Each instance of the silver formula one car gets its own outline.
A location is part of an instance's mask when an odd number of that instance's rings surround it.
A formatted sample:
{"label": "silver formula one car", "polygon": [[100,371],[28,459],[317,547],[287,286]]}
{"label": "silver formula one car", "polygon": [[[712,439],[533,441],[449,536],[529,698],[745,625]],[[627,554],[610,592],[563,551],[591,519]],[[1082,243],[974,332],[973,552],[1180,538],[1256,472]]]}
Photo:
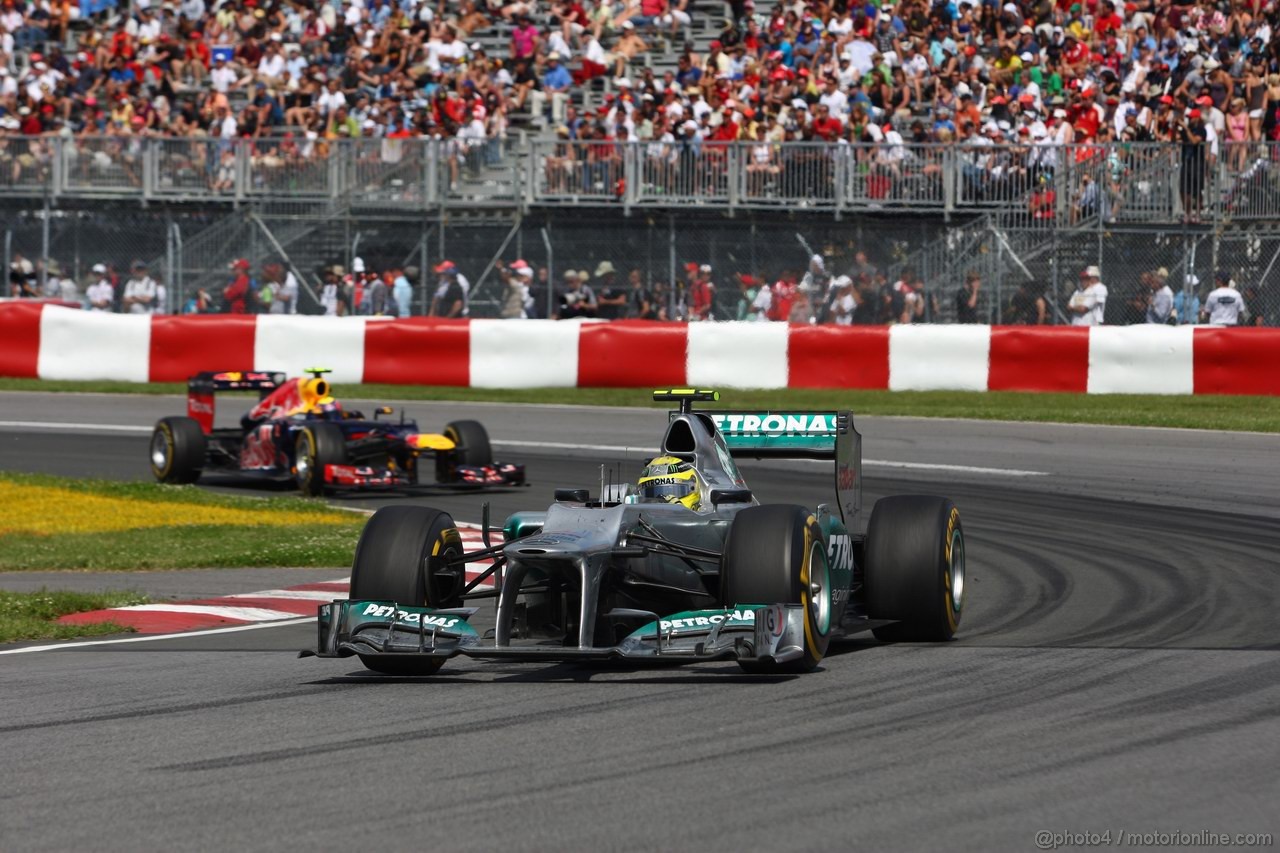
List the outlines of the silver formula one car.
{"label": "silver formula one car", "polygon": [[[318,648],[302,655],[360,658],[366,667],[387,674],[429,675],[454,655],[539,661],[630,660],[663,663],[733,660],[749,671],[807,671],[818,666],[833,639],[868,630],[885,640],[938,641],[952,638],[961,617],[965,579],[964,539],[958,509],[945,497],[896,495],[876,502],[865,535],[860,535],[861,439],[848,412],[750,412],[694,409],[694,404],[718,400],[716,392],[678,389],[655,392],[655,399],[678,401],[657,451],[636,484],[609,485],[594,496],[584,489],[560,489],[546,511],[515,513],[504,522],[502,543],[466,554],[451,516],[426,507],[396,506],[381,509],[367,522],[354,555],[350,599],[320,606]],[[739,457],[832,459],[835,505],[762,505],[736,467]],[[468,601],[497,595],[496,628],[483,637],[468,621],[477,610]],[[494,564],[468,584],[466,565],[491,558]],[[495,590],[477,589],[489,579]]]}

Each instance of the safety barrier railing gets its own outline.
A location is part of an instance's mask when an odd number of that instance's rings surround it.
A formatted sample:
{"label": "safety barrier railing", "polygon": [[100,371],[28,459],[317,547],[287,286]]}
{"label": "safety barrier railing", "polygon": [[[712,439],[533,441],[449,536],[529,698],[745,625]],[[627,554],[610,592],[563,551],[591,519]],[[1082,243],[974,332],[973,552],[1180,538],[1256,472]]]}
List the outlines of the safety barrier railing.
{"label": "safety barrier railing", "polygon": [[1012,223],[1051,226],[1097,219],[1127,223],[1280,219],[1280,142],[1225,142],[1201,152],[1166,143],[945,145],[903,142],[857,145],[758,140],[753,142],[568,140],[371,138],[325,139],[309,133],[289,132],[254,139],[166,138],[143,136],[0,136],[0,195],[232,202],[255,199],[344,200],[350,203],[427,210],[453,205],[515,206],[592,204],[643,207],[779,208],[845,212],[903,209],[941,214],[997,212]]}

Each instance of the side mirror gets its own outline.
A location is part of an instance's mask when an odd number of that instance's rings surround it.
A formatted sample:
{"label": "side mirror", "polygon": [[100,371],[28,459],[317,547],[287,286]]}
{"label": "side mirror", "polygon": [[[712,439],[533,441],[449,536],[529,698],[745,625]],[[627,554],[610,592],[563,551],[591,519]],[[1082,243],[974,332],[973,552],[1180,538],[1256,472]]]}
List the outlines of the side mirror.
{"label": "side mirror", "polygon": [[392,415],[394,411],[392,407],[388,406],[379,406],[374,411],[374,417],[376,421],[378,416],[385,415]]}
{"label": "side mirror", "polygon": [[712,489],[710,493],[710,499],[713,505],[717,505],[725,503],[749,503],[752,499],[752,492],[748,489]]}
{"label": "side mirror", "polygon": [[589,501],[589,489],[557,488],[554,492],[554,501],[559,502],[584,503]]}

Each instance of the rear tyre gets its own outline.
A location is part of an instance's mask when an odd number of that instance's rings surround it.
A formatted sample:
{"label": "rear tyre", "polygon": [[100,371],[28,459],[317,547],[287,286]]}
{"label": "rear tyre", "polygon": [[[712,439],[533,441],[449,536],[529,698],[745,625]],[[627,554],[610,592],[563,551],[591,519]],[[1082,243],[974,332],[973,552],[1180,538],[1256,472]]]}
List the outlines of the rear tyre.
{"label": "rear tyre", "polygon": [[165,417],[156,424],[150,444],[150,468],[157,481],[169,484],[189,484],[197,482],[201,475],[206,455],[206,438],[198,422],[190,417]]}
{"label": "rear tyre", "polygon": [[892,619],[895,624],[874,628],[873,634],[882,641],[935,642],[949,640],[957,629],[961,616],[965,587],[965,552],[963,532],[958,509],[947,498],[919,495],[884,497],[875,504],[869,523],[866,544],[865,578],[868,616],[875,620]]}
{"label": "rear tyre", "polygon": [[[358,542],[353,563],[350,590],[350,600],[378,600],[393,601],[400,605],[439,608],[451,607],[461,603],[460,594],[465,581],[462,572],[448,568],[448,558],[464,553],[461,537],[451,516],[443,511],[417,506],[392,506],[379,509],[367,523]],[[362,662],[371,670],[394,675],[429,675],[439,669],[441,661],[409,655],[398,657],[360,655]]]}
{"label": "rear tyre", "polygon": [[306,495],[317,496],[323,494],[325,483],[325,466],[332,464],[346,464],[346,448],[345,437],[340,427],[331,423],[319,422],[307,425],[299,432],[295,441],[295,463],[294,468],[295,480],[300,491]]}
{"label": "rear tyre", "polygon": [[801,660],[779,667],[739,662],[747,672],[774,671],[809,672],[817,667],[827,651],[831,633],[832,595],[824,538],[816,518],[805,508],[791,504],[745,508],[735,516],[726,543],[721,563],[721,601],[726,608],[741,604],[800,604],[804,606],[805,622],[804,656]]}

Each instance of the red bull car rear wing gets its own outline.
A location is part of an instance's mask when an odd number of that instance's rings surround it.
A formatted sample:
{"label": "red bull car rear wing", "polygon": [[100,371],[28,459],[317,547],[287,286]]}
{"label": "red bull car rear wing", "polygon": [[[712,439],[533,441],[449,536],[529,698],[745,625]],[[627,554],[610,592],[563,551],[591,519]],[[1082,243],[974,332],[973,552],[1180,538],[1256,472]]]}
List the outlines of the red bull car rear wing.
{"label": "red bull car rear wing", "polygon": [[678,414],[694,414],[711,421],[733,458],[834,460],[835,464],[835,490],[843,519],[850,530],[856,530],[857,517],[861,509],[861,437],[854,427],[852,415],[847,411],[808,412],[798,411],[762,411],[703,409],[694,408],[694,403],[719,401],[718,391],[697,389],[665,389],[654,391],[654,400],[679,402]]}

